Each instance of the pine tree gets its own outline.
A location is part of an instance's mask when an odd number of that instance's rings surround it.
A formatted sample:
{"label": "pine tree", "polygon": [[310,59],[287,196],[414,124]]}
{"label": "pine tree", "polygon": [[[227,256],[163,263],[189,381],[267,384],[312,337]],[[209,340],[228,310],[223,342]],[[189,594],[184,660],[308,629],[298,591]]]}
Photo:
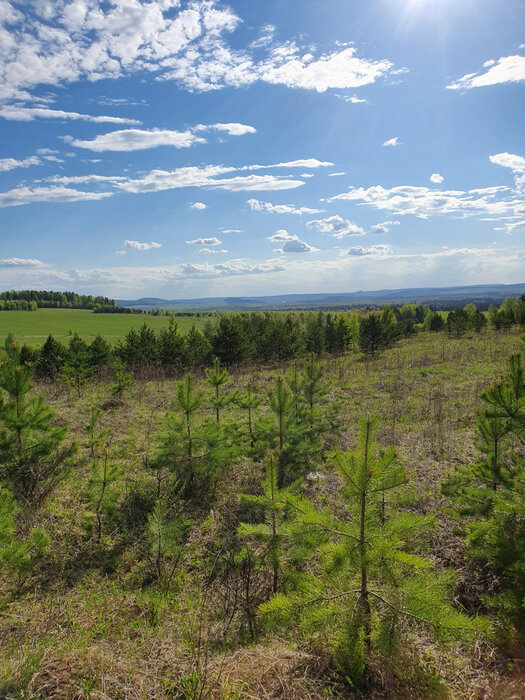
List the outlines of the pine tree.
{"label": "pine tree", "polygon": [[78,397],[82,396],[82,390],[85,384],[93,378],[94,370],[91,360],[89,349],[86,343],[75,333],[71,339],[60,374],[60,379],[67,385],[73,387],[76,391]]}
{"label": "pine tree", "polygon": [[207,381],[212,387],[214,391],[214,395],[212,399],[212,404],[215,409],[216,417],[216,422],[220,423],[220,409],[231,402],[231,397],[229,397],[220,393],[221,387],[227,383],[230,378],[226,370],[221,369],[219,358],[214,359],[213,367],[206,370]]}
{"label": "pine tree", "polygon": [[184,517],[182,501],[175,494],[174,498],[158,498],[152,511],[148,518],[148,540],[150,556],[150,566],[154,578],[162,590],[170,590],[174,577],[180,564],[184,553],[184,544],[190,529],[191,522]]}
{"label": "pine tree", "polygon": [[321,380],[323,375],[323,371],[321,365],[317,361],[314,355],[311,353],[304,363],[302,370],[302,390],[307,409],[308,423],[312,425],[314,418],[314,414],[317,408],[318,401],[325,392],[325,387],[323,387]]}
{"label": "pine tree", "polygon": [[383,328],[380,317],[374,313],[361,317],[359,324],[359,347],[361,352],[374,358],[380,351],[386,347],[385,338],[383,334]]}
{"label": "pine tree", "polygon": [[196,389],[193,375],[189,374],[177,384],[175,403],[176,413],[167,413],[163,434],[160,437],[159,450],[151,465],[155,469],[167,469],[179,486],[183,495],[188,498],[213,494],[219,477],[230,461],[235,449],[220,425],[214,420],[195,422],[196,415],[202,405],[203,399],[202,393]]}
{"label": "pine tree", "polygon": [[97,543],[101,543],[104,520],[110,520],[116,515],[116,506],[119,495],[118,483],[122,476],[122,470],[116,465],[109,461],[109,451],[106,445],[101,458],[96,452],[91,461],[91,475],[89,480],[87,493],[89,502],[92,508],[94,523],[91,529],[94,538]]}
{"label": "pine tree", "polygon": [[187,441],[187,456],[190,463],[193,458],[192,416],[198,411],[202,403],[202,393],[195,390],[194,378],[192,374],[188,373],[185,378],[177,385],[176,402],[178,409],[184,413],[186,427]]}
{"label": "pine tree", "polygon": [[134,383],[130,372],[126,372],[122,361],[120,358],[116,358],[113,363],[113,375],[114,383],[109,388],[113,403],[118,406],[123,403],[124,394],[132,388]]}
{"label": "pine tree", "polygon": [[5,586],[11,594],[17,595],[28,581],[36,572],[44,556],[49,548],[49,537],[43,528],[31,530],[28,536],[22,537],[18,535],[15,519],[19,509],[11,494],[5,489],[0,488],[0,571],[2,575],[0,579],[0,594]]}
{"label": "pine tree", "polygon": [[186,357],[188,366],[193,369],[205,367],[211,359],[212,355],[212,347],[207,337],[193,324],[192,327],[186,335],[185,341],[186,347]]}
{"label": "pine tree", "polygon": [[513,477],[511,465],[505,458],[505,444],[510,431],[508,423],[504,418],[489,418],[478,414],[477,422],[478,448],[481,454],[475,463],[466,467],[458,467],[453,474],[442,484],[442,492],[460,504],[460,513],[465,514],[488,515],[492,510],[494,498],[497,490],[509,485]]}
{"label": "pine tree", "polygon": [[495,609],[500,617],[522,630],[525,619],[525,462],[522,449],[513,448],[517,440],[522,447],[525,442],[525,385],[521,354],[511,356],[508,377],[499,380],[481,396],[487,406],[484,415],[478,417],[478,432],[481,438],[481,455],[475,464],[457,470],[442,487],[444,491],[458,506],[459,513],[471,517],[466,522],[465,535],[468,554],[483,567],[492,571],[498,581],[497,594],[483,598],[485,606]]}
{"label": "pine tree", "polygon": [[285,444],[285,437],[287,436],[290,419],[290,409],[291,405],[290,396],[285,386],[283,378],[279,375],[276,379],[274,389],[269,395],[270,405],[272,411],[276,417],[277,421],[278,457],[278,461],[277,482],[280,488],[283,486],[286,480],[285,467],[285,456],[283,452]]}
{"label": "pine tree", "polygon": [[334,452],[332,460],[344,483],[343,496],[348,516],[343,519],[335,517],[329,510],[321,510],[305,498],[287,498],[296,513],[297,522],[308,531],[313,530],[322,536],[319,565],[298,578],[296,589],[284,595],[278,594],[262,607],[264,613],[272,613],[282,620],[296,619],[305,633],[330,642],[336,661],[343,672],[355,685],[368,679],[373,652],[382,656],[382,663],[393,664],[403,628],[410,625],[422,626],[439,638],[464,638],[487,626],[470,620],[452,608],[448,601],[448,593],[455,580],[451,572],[433,573],[429,562],[414,553],[422,535],[431,525],[431,519],[397,510],[396,494],[407,482],[406,471],[398,463],[393,448],[382,452],[375,443],[375,422],[368,419],[360,424],[359,450],[353,453]]}
{"label": "pine tree", "polygon": [[96,457],[101,446],[109,436],[110,432],[109,430],[97,430],[100,417],[102,414],[102,409],[97,406],[92,406],[89,416],[89,420],[85,427],[88,438],[88,445],[90,452],[90,457]]}
{"label": "pine tree", "polygon": [[244,522],[239,525],[238,531],[240,536],[246,540],[251,540],[255,543],[262,543],[265,547],[267,557],[271,571],[271,593],[276,594],[280,588],[283,565],[284,543],[291,535],[290,524],[286,518],[286,512],[288,508],[288,497],[297,490],[298,484],[294,484],[286,488],[280,489],[278,485],[277,466],[274,457],[270,454],[267,466],[265,479],[262,485],[263,494],[259,496],[244,494],[240,497],[241,503],[259,509],[263,514],[262,522],[253,524]]}
{"label": "pine tree", "polygon": [[27,503],[40,504],[69,470],[70,460],[76,449],[74,444],[64,445],[67,428],[56,425],[54,412],[44,403],[42,395],[28,396],[32,388],[31,379],[31,368],[6,361],[0,371],[0,387],[7,395],[7,400],[0,403],[0,478],[6,483],[17,499]]}
{"label": "pine tree", "polygon": [[42,347],[38,361],[36,365],[36,375],[41,378],[56,379],[62,367],[66,353],[66,349],[50,334]]}
{"label": "pine tree", "polygon": [[179,372],[187,365],[186,350],[186,344],[184,336],[179,331],[177,325],[173,316],[169,320],[168,328],[162,329],[160,333],[159,342],[159,355],[161,366],[173,372]]}
{"label": "pine tree", "polygon": [[239,393],[236,396],[235,401],[240,408],[246,410],[247,414],[247,427],[251,450],[255,445],[255,439],[253,415],[253,411],[257,409],[263,400],[254,393],[251,385],[249,384],[246,389],[246,393],[244,395]]}
{"label": "pine tree", "polygon": [[98,334],[89,346],[89,360],[92,367],[99,371],[105,367],[110,365],[112,357],[112,352],[111,347],[107,341],[99,334]]}

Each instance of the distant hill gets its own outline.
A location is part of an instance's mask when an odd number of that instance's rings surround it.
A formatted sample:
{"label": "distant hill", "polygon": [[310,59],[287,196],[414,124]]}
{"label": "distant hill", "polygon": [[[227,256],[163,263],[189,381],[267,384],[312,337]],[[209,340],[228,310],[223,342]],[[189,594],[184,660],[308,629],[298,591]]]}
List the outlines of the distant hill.
{"label": "distant hill", "polygon": [[221,297],[171,300],[150,297],[133,300],[117,300],[118,306],[140,308],[145,310],[158,309],[171,309],[175,311],[252,310],[337,310],[367,306],[379,306],[385,303],[400,305],[407,303],[427,304],[438,309],[452,309],[472,302],[483,311],[491,304],[500,304],[506,297],[525,295],[525,283],[508,285],[498,284],[428,288],[410,288],[390,290],[360,291],[350,293],[318,294],[293,294],[252,297]]}

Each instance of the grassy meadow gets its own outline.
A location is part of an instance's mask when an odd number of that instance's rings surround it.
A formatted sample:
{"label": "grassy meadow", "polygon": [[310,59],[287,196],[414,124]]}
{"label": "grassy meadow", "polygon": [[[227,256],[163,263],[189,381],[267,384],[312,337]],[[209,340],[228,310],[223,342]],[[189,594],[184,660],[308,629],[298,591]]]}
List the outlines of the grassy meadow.
{"label": "grassy meadow", "polygon": [[[229,572],[226,526],[235,531],[240,519],[239,493],[257,493],[264,474],[264,462],[242,458],[218,480],[213,508],[194,502],[188,514],[193,525],[171,589],[161,590],[144,582],[141,546],[131,525],[127,539],[111,529],[96,546],[86,534],[87,507],[85,495],[90,476],[91,457],[85,428],[92,405],[103,407],[99,429],[108,431],[109,459],[120,468],[118,506],[129,515],[131,498],[139,509],[141,497],[159,487],[158,474],[150,467],[168,411],[173,408],[175,381],[136,381],[120,406],[111,406],[106,382],[89,384],[80,398],[59,383],[40,387],[79,447],[73,470],[40,511],[31,514],[32,525],[45,526],[53,542],[41,578],[0,613],[0,690],[12,698],[68,700],[104,698],[134,700],[170,698],[233,700],[243,698],[302,700],[357,697],[332,672],[326,651],[309,643],[297,627],[278,632],[266,628],[263,619],[257,638],[249,638],[243,613],[243,589],[234,573]],[[523,349],[517,329],[507,332],[486,332],[451,341],[444,333],[419,333],[368,361],[357,353],[322,361],[324,378],[331,381],[330,401],[340,401],[344,428],[336,443],[345,449],[355,448],[358,419],[369,413],[379,419],[378,439],[381,446],[395,445],[415,491],[413,511],[436,514],[438,524],[430,539],[428,555],[437,567],[454,566],[464,600],[480,589],[479,573],[465,557],[464,542],[453,519],[442,511],[449,504],[440,491],[440,483],[456,464],[470,464],[477,456],[474,440],[475,413],[481,406],[480,393],[506,369],[508,355]],[[394,678],[385,671],[373,693],[361,697],[424,700],[432,698],[519,698],[520,687],[510,658],[496,652],[491,644],[436,646],[425,636],[409,631],[411,646],[401,649],[404,670]],[[14,331],[21,340],[36,339],[51,332],[59,337],[76,328],[86,337],[100,332],[114,339],[145,320],[160,328],[168,319],[89,314],[80,310],[1,314],[2,332]],[[249,382],[263,401],[258,414],[269,415],[267,396],[275,376],[288,368],[271,366],[233,372],[223,391],[244,390]],[[340,482],[324,459],[307,489],[322,503],[340,508]],[[233,404],[222,409],[222,421],[244,425],[246,413]],[[204,398],[199,420],[214,415],[211,403],[212,389],[199,379]]]}
{"label": "grassy meadow", "polygon": [[[39,347],[43,344],[50,333],[58,340],[65,343],[75,331],[87,342],[92,341],[96,335],[100,334],[112,344],[123,338],[131,328],[138,328],[145,322],[157,331],[169,324],[169,317],[159,316],[124,314],[96,314],[89,310],[75,309],[39,309],[35,311],[8,311],[0,313],[0,340],[1,344],[9,333],[13,333],[19,342]],[[179,330],[186,332],[193,324],[202,329],[208,317],[183,316],[176,318]]]}

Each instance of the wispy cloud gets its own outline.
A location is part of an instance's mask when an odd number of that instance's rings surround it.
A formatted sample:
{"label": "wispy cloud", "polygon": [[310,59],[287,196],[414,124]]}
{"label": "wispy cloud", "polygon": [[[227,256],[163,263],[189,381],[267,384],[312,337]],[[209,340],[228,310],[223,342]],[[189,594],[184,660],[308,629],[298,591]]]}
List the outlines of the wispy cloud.
{"label": "wispy cloud", "polygon": [[195,239],[186,241],[187,244],[193,245],[214,246],[220,245],[223,243],[216,237],[202,237]]}
{"label": "wispy cloud", "polygon": [[387,140],[383,142],[382,146],[385,147],[391,147],[399,145],[399,137],[394,137],[392,138]]}
{"label": "wispy cloud", "polygon": [[113,196],[113,192],[85,192],[60,186],[56,187],[19,187],[0,194],[0,207],[18,206],[36,202],[72,202],[97,200]]}
{"label": "wispy cloud", "polygon": [[351,187],[348,192],[337,195],[328,201],[335,201],[342,200],[359,202],[380,210],[391,211],[398,215],[405,215],[409,214],[424,218],[436,215],[455,214],[463,216],[485,214],[502,215],[510,212],[519,204],[520,200],[514,199],[497,199],[497,195],[510,192],[510,188],[502,186],[464,191],[460,190],[441,190],[415,186],[398,186],[390,188],[385,188],[379,185],[367,188],[359,187]]}
{"label": "wispy cloud", "polygon": [[360,98],[355,95],[346,95],[336,94],[335,96],[341,99],[345,102],[355,104],[362,104],[362,103],[366,104],[368,100],[361,98]]}
{"label": "wispy cloud", "polygon": [[400,224],[400,221],[394,220],[395,221],[389,220],[373,225],[372,225],[370,229],[371,233],[380,234],[384,234],[389,232],[391,227],[395,226]]}
{"label": "wispy cloud", "polygon": [[45,265],[44,263],[37,259],[32,259],[30,258],[26,259],[22,258],[12,257],[13,258],[0,259],[0,268],[39,268]]}
{"label": "wispy cloud", "polygon": [[151,130],[127,129],[96,136],[93,140],[84,140],[68,137],[67,142],[72,146],[97,152],[112,151],[127,152],[165,146],[170,146],[178,149],[186,148],[199,143],[206,143],[204,138],[196,136],[191,130],[181,131],[155,129]]}
{"label": "wispy cloud", "polygon": [[41,159],[36,156],[31,156],[22,160],[17,160],[12,158],[8,158],[0,159],[0,172],[9,171],[18,168],[26,168],[33,165],[37,165],[41,163]]}
{"label": "wispy cloud", "polygon": [[10,121],[32,121],[36,119],[53,119],[78,120],[99,123],[107,123],[137,125],[141,123],[139,120],[109,116],[96,116],[59,110],[35,107],[29,107],[13,105],[0,107],[0,117]]}
{"label": "wispy cloud", "polygon": [[359,246],[352,247],[341,252],[347,255],[355,257],[372,256],[381,256],[392,255],[393,251],[385,245],[377,244],[367,248]]}
{"label": "wispy cloud", "polygon": [[162,247],[162,244],[155,242],[149,242],[151,243],[144,242],[140,242],[133,240],[124,240],[124,246],[129,249],[137,251],[143,251]]}
{"label": "wispy cloud", "polygon": [[[260,175],[238,176],[232,175],[237,169],[233,167],[217,166],[210,165],[201,167],[195,166],[184,167],[172,171],[154,170],[139,179],[128,179],[115,185],[124,191],[134,193],[158,191],[187,187],[204,187],[234,191],[277,190],[295,189],[304,185],[304,181],[292,179],[288,176]],[[224,177],[227,173],[230,177]]]}
{"label": "wispy cloud", "polygon": [[298,215],[320,213],[322,210],[306,207],[299,207],[289,204],[274,204],[270,202],[266,202],[255,199],[250,199],[246,201],[252,211],[261,211],[280,214],[293,214]]}
{"label": "wispy cloud", "polygon": [[335,165],[331,162],[327,161],[321,161],[315,158],[308,158],[306,159],[298,159],[296,160],[266,165],[259,165],[257,164],[244,166],[242,169],[253,170],[281,168],[286,168],[315,169],[321,167],[329,167]]}
{"label": "wispy cloud", "polygon": [[513,55],[512,56],[502,57],[497,60],[490,60],[486,61],[478,72],[467,74],[447,86],[448,89],[456,90],[459,89],[468,89],[488,86],[505,83],[515,83],[525,80],[525,56]]}

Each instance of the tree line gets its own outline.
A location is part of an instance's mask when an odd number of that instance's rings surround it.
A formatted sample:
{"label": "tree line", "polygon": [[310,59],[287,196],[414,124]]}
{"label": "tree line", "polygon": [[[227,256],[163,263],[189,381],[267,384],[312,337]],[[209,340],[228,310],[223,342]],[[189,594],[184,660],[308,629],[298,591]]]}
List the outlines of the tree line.
{"label": "tree line", "polygon": [[[168,326],[157,332],[145,323],[138,329],[132,328],[114,348],[100,334],[89,344],[75,333],[66,346],[50,335],[40,350],[23,344],[20,351],[22,362],[34,365],[36,377],[41,379],[74,378],[78,386],[106,371],[123,368],[138,375],[147,371],[160,371],[172,378],[187,370],[204,370],[217,357],[225,367],[255,364],[282,363],[310,354],[338,356],[350,351],[359,352],[372,358],[401,339],[420,331],[436,332],[443,331],[451,338],[458,338],[468,332],[479,332],[489,325],[496,331],[505,330],[516,324],[525,325],[525,299],[508,299],[497,309],[492,308],[485,315],[472,304],[448,313],[436,312],[424,306],[406,305],[400,308],[385,305],[381,310],[360,313],[356,311],[335,313],[317,312],[251,312],[213,315],[202,331],[194,325],[185,333],[179,330],[174,316],[170,317]],[[16,341],[11,333],[6,340],[6,348]]]}
{"label": "tree line", "polygon": [[31,290],[15,291],[13,290],[0,293],[0,310],[35,310],[38,308],[53,308],[84,309],[99,310],[103,308],[111,309],[117,306],[115,300],[102,296],[83,295],[72,292],[62,292]]}

